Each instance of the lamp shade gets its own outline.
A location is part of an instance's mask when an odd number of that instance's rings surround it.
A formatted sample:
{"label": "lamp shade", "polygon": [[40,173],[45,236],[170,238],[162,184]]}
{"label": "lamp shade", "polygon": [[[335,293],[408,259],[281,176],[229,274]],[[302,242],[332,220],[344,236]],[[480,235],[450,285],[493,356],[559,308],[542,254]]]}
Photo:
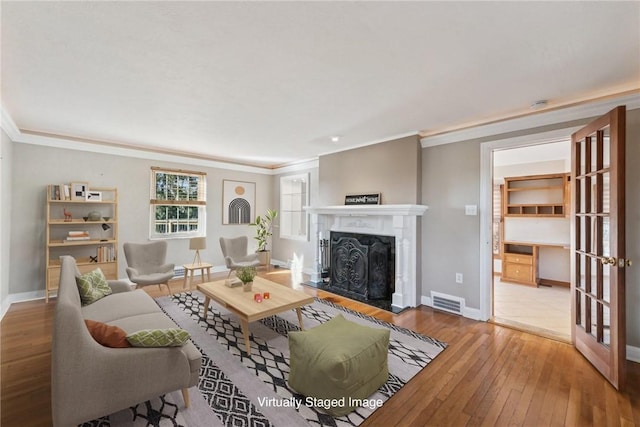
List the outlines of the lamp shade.
{"label": "lamp shade", "polygon": [[190,239],[189,249],[192,250],[201,250],[206,249],[206,238],[204,237],[195,237]]}

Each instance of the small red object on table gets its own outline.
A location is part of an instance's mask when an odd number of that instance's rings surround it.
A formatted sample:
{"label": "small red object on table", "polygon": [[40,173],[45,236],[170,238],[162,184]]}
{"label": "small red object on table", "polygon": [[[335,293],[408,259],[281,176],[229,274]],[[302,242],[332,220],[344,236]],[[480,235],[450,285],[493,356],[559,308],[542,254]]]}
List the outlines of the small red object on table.
{"label": "small red object on table", "polygon": [[260,293],[256,293],[255,295],[254,293],[254,299],[255,301],[260,303],[261,301],[262,303],[262,299],[263,299],[261,294]]}
{"label": "small red object on table", "polygon": [[263,294],[263,298],[265,299],[269,299],[270,297],[270,296],[269,292],[264,292]]}

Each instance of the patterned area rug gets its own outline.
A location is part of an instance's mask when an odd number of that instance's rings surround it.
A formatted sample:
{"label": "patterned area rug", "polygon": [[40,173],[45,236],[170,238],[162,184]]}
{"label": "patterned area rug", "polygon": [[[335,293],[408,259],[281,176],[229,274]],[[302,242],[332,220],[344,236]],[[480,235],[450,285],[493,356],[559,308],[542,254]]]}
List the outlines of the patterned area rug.
{"label": "patterned area rug", "polygon": [[292,310],[250,324],[252,353],[249,357],[242,351],[245,347],[240,324],[235,316],[212,301],[206,320],[202,318],[204,296],[196,291],[156,299],[158,305],[179,325],[190,332],[193,341],[203,355],[199,386],[190,389],[191,407],[185,410],[180,391],[174,392],[90,423],[83,426],[178,426],[193,427],[218,426],[357,426],[403,386],[445,348],[446,344],[434,339],[319,299],[302,309],[305,330],[311,328],[332,318],[339,313],[349,320],[368,326],[389,328],[391,332],[388,361],[389,365],[389,380],[360,407],[346,416],[332,417],[310,405],[310,400],[290,389],[287,383],[289,369],[288,332],[300,330],[296,312]]}

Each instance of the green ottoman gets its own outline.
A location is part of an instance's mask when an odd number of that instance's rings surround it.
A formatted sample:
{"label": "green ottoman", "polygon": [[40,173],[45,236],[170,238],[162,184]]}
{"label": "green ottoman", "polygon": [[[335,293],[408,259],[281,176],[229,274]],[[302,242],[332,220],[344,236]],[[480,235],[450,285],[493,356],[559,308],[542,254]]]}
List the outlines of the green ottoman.
{"label": "green ottoman", "polygon": [[328,321],[307,331],[289,332],[290,365],[289,386],[306,397],[304,404],[318,408],[334,416],[345,415],[361,404],[358,400],[366,399],[388,380],[388,368],[387,359],[390,333],[388,329],[371,328],[346,320],[341,314]]}

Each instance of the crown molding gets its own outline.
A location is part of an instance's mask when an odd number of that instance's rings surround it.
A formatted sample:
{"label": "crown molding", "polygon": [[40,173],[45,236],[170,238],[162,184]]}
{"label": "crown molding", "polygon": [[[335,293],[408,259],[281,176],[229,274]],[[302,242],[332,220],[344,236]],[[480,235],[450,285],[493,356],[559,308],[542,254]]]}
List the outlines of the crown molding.
{"label": "crown molding", "polygon": [[279,166],[273,168],[274,175],[277,174],[281,174],[293,172],[305,171],[309,169],[318,168],[319,166],[319,158],[310,159],[285,165]]}
{"label": "crown molding", "polygon": [[423,148],[464,141],[496,135],[587,118],[601,115],[620,105],[627,105],[627,110],[640,108],[640,89],[634,89],[618,95],[608,96],[593,100],[578,103],[568,106],[552,108],[538,112],[531,112],[524,115],[506,118],[483,124],[478,124],[465,128],[437,134],[423,136],[420,141]]}
{"label": "crown molding", "polygon": [[11,117],[5,110],[4,106],[0,105],[1,127],[6,133],[12,141],[16,141],[20,136],[21,132],[20,131]]}
{"label": "crown molding", "polygon": [[268,166],[264,167],[208,158],[174,151],[154,149],[144,147],[128,146],[126,144],[100,141],[84,140],[79,138],[22,130],[17,126],[2,104],[0,107],[0,112],[2,128],[13,142],[58,148],[137,158],[186,164],[197,166],[254,173],[268,175],[273,175],[310,169],[318,167],[319,163],[318,158],[301,161],[279,166]]}

